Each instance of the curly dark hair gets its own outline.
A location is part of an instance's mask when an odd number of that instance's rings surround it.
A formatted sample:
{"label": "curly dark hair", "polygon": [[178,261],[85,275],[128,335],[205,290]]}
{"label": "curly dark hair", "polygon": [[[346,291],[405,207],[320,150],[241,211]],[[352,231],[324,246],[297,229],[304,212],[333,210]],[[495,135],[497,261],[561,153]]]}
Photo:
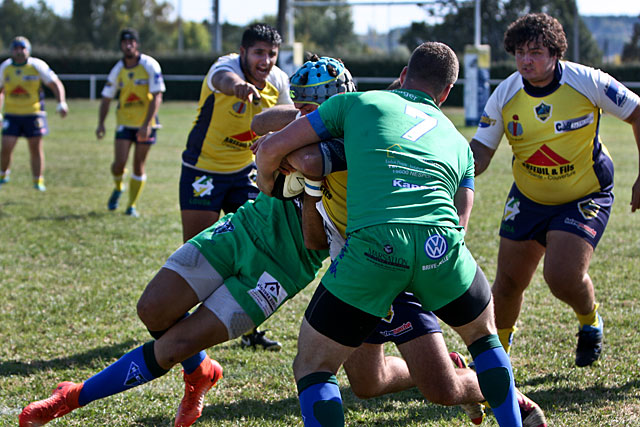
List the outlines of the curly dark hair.
{"label": "curly dark hair", "polygon": [[545,13],[531,13],[521,17],[509,25],[505,33],[504,40],[504,46],[506,51],[514,56],[516,49],[528,43],[540,40],[543,46],[548,48],[551,56],[562,58],[568,46],[566,36],[562,26],[557,19]]}
{"label": "curly dark hair", "polygon": [[258,42],[263,42],[270,43],[272,46],[279,47],[282,42],[281,36],[275,28],[265,23],[257,23],[248,27],[244,32],[242,37],[241,46],[246,49],[251,47]]}

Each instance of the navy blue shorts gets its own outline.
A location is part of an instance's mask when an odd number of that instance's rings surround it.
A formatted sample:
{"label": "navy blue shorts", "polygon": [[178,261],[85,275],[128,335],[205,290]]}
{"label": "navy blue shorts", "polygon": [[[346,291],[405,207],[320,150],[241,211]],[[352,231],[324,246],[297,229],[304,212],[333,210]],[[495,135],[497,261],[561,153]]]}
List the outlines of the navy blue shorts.
{"label": "navy blue shorts", "polygon": [[442,332],[436,316],[432,312],[424,311],[418,299],[410,293],[404,292],[395,299],[390,309],[388,316],[381,319],[375,330],[365,341],[365,343],[374,344],[382,344],[386,342],[392,342],[398,345],[427,334],[433,333]]}
{"label": "navy blue shorts", "polygon": [[255,199],[260,191],[250,176],[256,165],[251,164],[239,172],[228,174],[218,174],[199,170],[183,165],[181,172],[179,191],[180,195],[180,210],[201,210],[218,212],[222,210],[226,213],[234,212],[249,199]]}
{"label": "navy blue shorts", "polygon": [[558,230],[568,232],[583,238],[595,248],[605,230],[609,218],[614,197],[612,192],[596,192],[575,201],[559,205],[544,205],[536,203],[529,199],[520,192],[514,183],[507,198],[499,234],[502,237],[517,241],[535,240],[546,247],[546,233],[551,230]]}
{"label": "navy blue shorts", "polygon": [[156,141],[156,137],[157,129],[152,129],[150,135],[148,139],[144,141],[138,141],[137,134],[138,128],[132,128],[123,126],[119,126],[116,130],[115,138],[118,139],[127,140],[136,143],[153,145]]}
{"label": "navy blue shorts", "polygon": [[21,137],[22,136],[28,138],[42,136],[48,134],[48,125],[46,115],[21,115],[5,114],[2,126],[2,135]]}

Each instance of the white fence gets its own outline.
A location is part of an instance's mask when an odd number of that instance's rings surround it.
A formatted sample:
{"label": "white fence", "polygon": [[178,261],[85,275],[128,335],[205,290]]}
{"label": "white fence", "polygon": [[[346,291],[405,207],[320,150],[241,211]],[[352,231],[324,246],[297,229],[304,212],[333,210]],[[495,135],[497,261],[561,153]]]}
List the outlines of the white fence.
{"label": "white fence", "polygon": [[[98,81],[106,81],[107,74],[60,74],[59,78],[64,81],[87,81],[89,85],[89,97],[92,101],[96,99]],[[358,83],[389,84],[394,81],[396,77],[354,77],[356,84]],[[164,75],[164,81],[196,81],[201,82],[205,75]],[[622,82],[627,88],[640,88],[640,82],[633,81],[635,82]],[[501,79],[490,79],[489,81],[491,85],[496,85],[501,82]],[[460,79],[455,83],[464,85],[464,79]]]}

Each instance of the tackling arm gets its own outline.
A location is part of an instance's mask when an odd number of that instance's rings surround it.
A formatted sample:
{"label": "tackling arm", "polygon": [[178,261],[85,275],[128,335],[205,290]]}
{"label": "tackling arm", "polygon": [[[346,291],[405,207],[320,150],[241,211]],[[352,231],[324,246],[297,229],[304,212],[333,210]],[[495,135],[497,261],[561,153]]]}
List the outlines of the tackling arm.
{"label": "tackling arm", "polygon": [[270,132],[281,130],[288,124],[296,118],[298,111],[293,105],[289,104],[273,106],[272,107],[258,114],[252,119],[251,128],[257,135],[264,135]]}
{"label": "tackling arm", "polygon": [[472,139],[470,143],[470,147],[473,153],[475,165],[475,175],[477,176],[484,172],[490,163],[492,158],[495,153],[495,150],[488,147],[475,139]]}
{"label": "tackling arm", "polygon": [[281,131],[262,137],[256,156],[256,162],[258,170],[258,177],[257,182],[261,191],[268,195],[271,195],[274,181],[274,173],[278,168],[283,158],[289,153],[299,148],[321,140],[306,117],[301,117],[288,125]]}
{"label": "tackling arm", "polygon": [[[639,169],[640,167],[640,106],[637,106],[627,119],[624,120],[628,123],[631,124],[638,149],[639,153]],[[632,187],[631,210],[633,212],[640,208],[640,172],[637,178]]]}

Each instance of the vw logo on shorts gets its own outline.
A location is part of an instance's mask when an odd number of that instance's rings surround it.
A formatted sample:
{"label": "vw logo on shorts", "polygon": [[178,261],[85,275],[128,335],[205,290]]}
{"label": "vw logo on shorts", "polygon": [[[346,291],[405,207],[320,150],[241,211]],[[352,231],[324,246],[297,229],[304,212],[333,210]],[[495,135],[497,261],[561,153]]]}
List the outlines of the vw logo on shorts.
{"label": "vw logo on shorts", "polygon": [[425,252],[428,257],[435,260],[440,258],[446,254],[448,249],[448,245],[446,239],[442,236],[437,234],[428,238],[425,243]]}

